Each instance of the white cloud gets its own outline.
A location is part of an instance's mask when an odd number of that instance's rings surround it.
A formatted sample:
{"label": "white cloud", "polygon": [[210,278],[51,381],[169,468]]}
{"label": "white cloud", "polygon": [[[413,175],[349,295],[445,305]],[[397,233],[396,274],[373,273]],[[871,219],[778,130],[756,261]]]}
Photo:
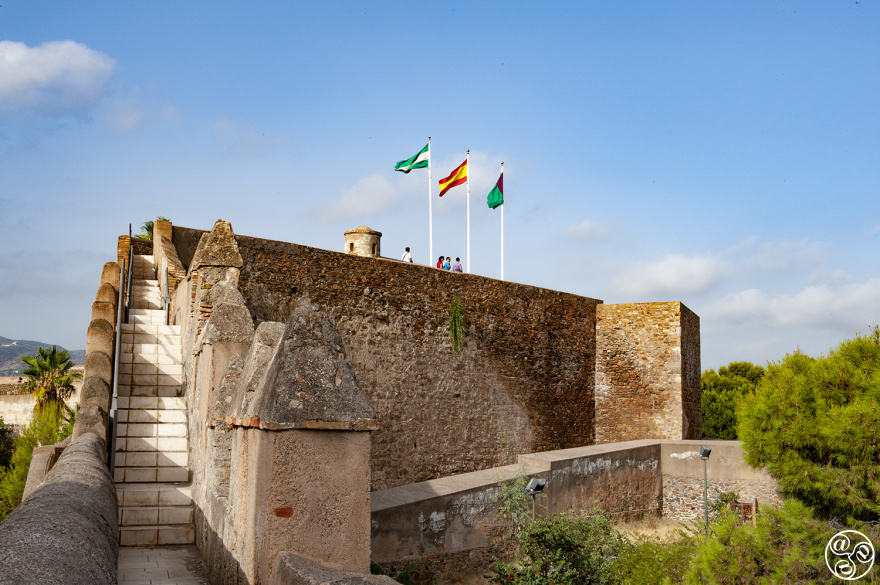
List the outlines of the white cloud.
{"label": "white cloud", "polygon": [[226,118],[222,117],[215,122],[214,128],[216,137],[224,147],[227,153],[234,154],[252,154],[287,143],[290,139],[290,133],[285,133],[275,136],[268,136],[252,127],[240,128]]}
{"label": "white cloud", "polygon": [[721,282],[723,273],[723,263],[719,258],[707,256],[689,257],[678,254],[670,254],[656,260],[636,262],[624,268],[613,280],[613,288],[624,296],[657,300],[663,300],[671,296],[677,296],[707,292],[715,287]]}
{"label": "white cloud", "polygon": [[811,327],[856,330],[865,330],[868,326],[880,322],[880,279],[870,279],[862,283],[829,283],[808,285],[795,294],[781,294],[774,297],[756,289],[750,289],[726,295],[709,308],[711,318],[731,324],[762,323],[775,327]]}
{"label": "white cloud", "polygon": [[377,173],[360,179],[350,187],[343,189],[340,195],[322,206],[320,213],[323,220],[328,221],[339,219],[358,218],[383,211],[392,207],[400,201],[400,194],[396,186],[389,181],[384,174]]}
{"label": "white cloud", "polygon": [[795,268],[813,268],[824,262],[824,248],[823,244],[804,239],[799,241],[789,241],[765,242],[761,244],[758,251],[749,260],[749,266],[755,271],[765,273],[776,273]]}
{"label": "white cloud", "polygon": [[145,118],[145,112],[141,107],[138,99],[133,98],[116,102],[107,114],[106,119],[114,130],[121,132],[128,132],[137,128]]}
{"label": "white cloud", "polygon": [[109,56],[72,41],[56,41],[44,43],[36,47],[29,47],[22,43],[10,41],[0,41],[0,107],[7,109],[24,108],[43,115],[81,115],[97,105],[106,83],[113,73],[115,62]]}
{"label": "white cloud", "polygon": [[601,240],[610,238],[610,231],[606,226],[589,220],[586,220],[579,224],[568,226],[563,230],[566,235],[577,238]]}

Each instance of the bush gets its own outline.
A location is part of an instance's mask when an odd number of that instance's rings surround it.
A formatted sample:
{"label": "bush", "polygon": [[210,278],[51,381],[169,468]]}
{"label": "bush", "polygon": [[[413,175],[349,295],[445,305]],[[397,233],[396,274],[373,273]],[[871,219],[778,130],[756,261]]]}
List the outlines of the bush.
{"label": "bush", "polygon": [[880,516],[880,329],[875,327],[871,335],[846,341],[826,357],[815,359],[798,352],[786,356],[781,363],[771,365],[757,388],[754,399],[744,403],[740,414],[739,435],[743,442],[746,461],[754,467],[763,467],[775,478],[784,492],[800,499],[823,515],[833,515],[849,520],[877,520]]}
{"label": "bush", "polygon": [[682,529],[678,534],[665,539],[639,536],[632,545],[624,549],[618,558],[613,561],[611,568],[621,585],[639,585],[649,583],[667,585],[682,584],[696,548],[695,535]]}
{"label": "bush", "polygon": [[496,561],[491,582],[502,584],[525,585],[575,585],[608,584],[616,582],[609,562],[628,546],[626,540],[612,527],[610,519],[599,509],[585,515],[577,516],[573,515],[555,514],[550,518],[541,518],[529,524],[513,535],[520,548],[515,564]]}
{"label": "bush", "polygon": [[797,500],[789,499],[781,506],[764,506],[757,517],[756,526],[741,522],[734,511],[723,511],[717,520],[712,523],[712,531],[707,535],[696,535],[692,560],[684,582],[690,584],[711,583],[721,585],[745,583],[788,584],[808,584],[830,579],[831,575],[825,563],[825,546],[836,531],[815,517],[809,508]]}
{"label": "bush", "polygon": [[732,440],[737,439],[737,409],[742,401],[753,394],[765,371],[761,366],[756,366],[748,362],[732,362],[728,366],[719,368],[718,373],[711,369],[703,373],[701,379],[702,433],[705,438]]}
{"label": "bush", "polygon": [[32,421],[15,440],[15,447],[9,468],[0,473],[0,522],[21,502],[25,486],[34,448],[39,446],[52,445],[63,440],[72,433],[75,416],[75,412],[59,403],[51,403],[36,412]]}

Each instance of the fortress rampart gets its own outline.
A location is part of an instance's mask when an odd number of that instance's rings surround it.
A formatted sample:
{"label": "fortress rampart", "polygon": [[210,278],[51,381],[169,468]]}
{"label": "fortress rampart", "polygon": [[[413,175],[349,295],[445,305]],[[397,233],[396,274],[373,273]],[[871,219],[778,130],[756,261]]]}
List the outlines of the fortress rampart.
{"label": "fortress rampart", "polygon": [[[469,274],[457,274],[383,258],[369,258],[288,243],[234,235],[241,263],[238,287],[256,326],[263,321],[286,322],[298,297],[306,293],[331,317],[345,344],[361,385],[377,415],[381,427],[372,436],[372,486],[374,490],[513,463],[519,454],[639,438],[689,439],[700,438],[699,383],[699,318],[680,303],[644,303],[636,305],[606,305],[595,299]],[[203,231],[173,226],[172,241],[183,266],[189,266]],[[461,300],[465,332],[460,355],[453,354],[448,334],[449,308],[453,297]]]}

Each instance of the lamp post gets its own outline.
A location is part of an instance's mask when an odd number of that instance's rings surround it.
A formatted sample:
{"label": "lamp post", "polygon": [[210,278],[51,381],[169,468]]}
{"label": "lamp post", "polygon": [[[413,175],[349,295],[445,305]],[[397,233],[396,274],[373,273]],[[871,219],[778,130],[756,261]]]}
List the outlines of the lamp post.
{"label": "lamp post", "polygon": [[532,478],[528,483],[526,487],[527,492],[532,496],[533,502],[533,522],[535,519],[535,502],[537,494],[542,493],[548,481],[547,479],[537,478]]}
{"label": "lamp post", "polygon": [[701,447],[700,456],[704,464],[704,491],[703,495],[704,503],[704,519],[707,531],[708,529],[708,509],[707,486],[707,470],[706,472],[707,461],[711,453],[711,447],[705,445]]}

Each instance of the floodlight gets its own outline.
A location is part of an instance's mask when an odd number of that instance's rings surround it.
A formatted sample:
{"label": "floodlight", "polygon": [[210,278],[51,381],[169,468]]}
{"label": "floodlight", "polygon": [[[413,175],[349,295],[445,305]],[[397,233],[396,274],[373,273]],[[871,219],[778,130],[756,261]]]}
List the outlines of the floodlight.
{"label": "floodlight", "polygon": [[701,447],[700,454],[701,459],[708,459],[710,455],[712,450],[711,447],[705,445]]}
{"label": "floodlight", "polygon": [[527,493],[534,495],[543,492],[548,480],[540,478],[532,478],[528,483],[526,487]]}

